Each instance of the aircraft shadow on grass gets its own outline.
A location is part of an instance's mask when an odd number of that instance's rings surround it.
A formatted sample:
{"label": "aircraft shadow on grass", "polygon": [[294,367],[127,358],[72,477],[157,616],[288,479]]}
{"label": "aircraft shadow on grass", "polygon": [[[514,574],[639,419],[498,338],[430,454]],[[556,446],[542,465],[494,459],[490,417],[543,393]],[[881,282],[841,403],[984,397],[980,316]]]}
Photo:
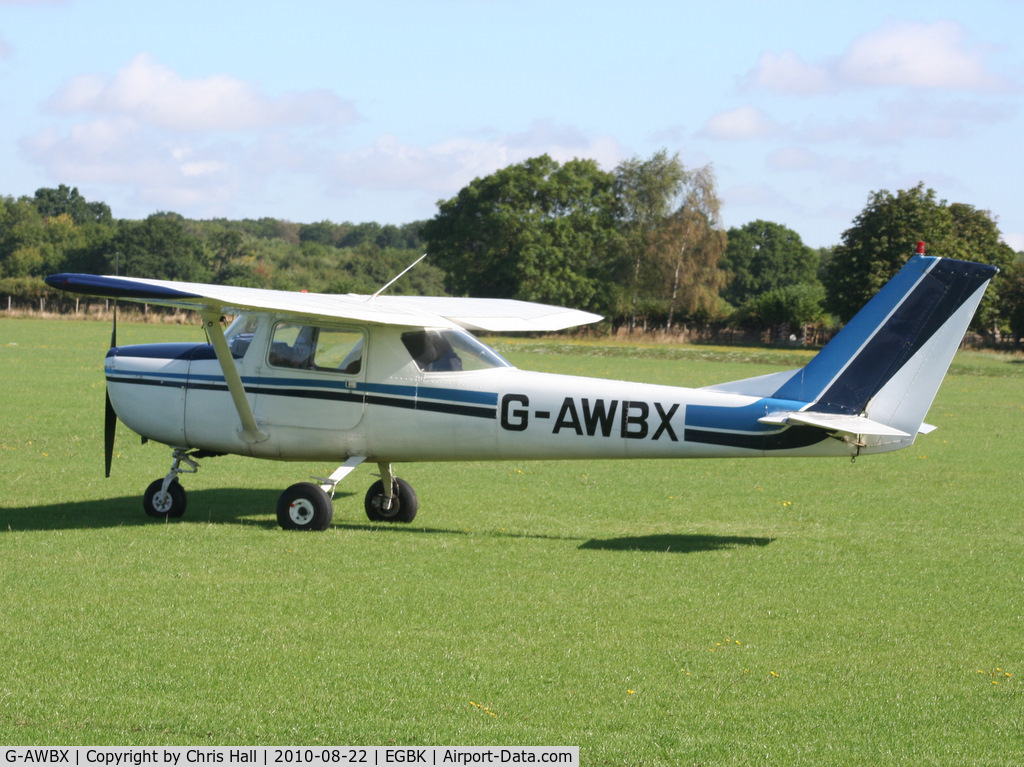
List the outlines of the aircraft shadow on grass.
{"label": "aircraft shadow on grass", "polygon": [[766,537],[736,536],[727,536],[700,534],[657,534],[642,536],[630,536],[599,540],[590,540],[580,546],[581,549],[589,549],[615,551],[655,552],[683,554],[743,547],[764,547],[775,539]]}
{"label": "aircraft shadow on grass", "polygon": [[[28,507],[0,507],[0,531],[43,531],[96,529],[126,526],[139,526],[173,524],[237,524],[280,529],[273,513],[279,493],[274,490],[225,488],[189,491],[187,509],[183,517],[176,519],[161,519],[149,517],[144,513],[141,498],[136,495],[97,500],[43,505]],[[343,499],[356,494],[338,492],[335,499]],[[357,499],[353,498],[349,501],[355,505]]]}
{"label": "aircraft shadow on grass", "polygon": [[[148,517],[142,511],[140,499],[136,496],[26,507],[0,508],[0,532],[80,530],[171,524],[247,525],[292,535],[297,533],[281,531],[274,515],[266,510],[275,508],[277,494],[274,490],[226,488],[191,491],[189,495],[189,504],[185,515],[179,519],[159,519]],[[668,534],[585,540],[579,537],[501,531],[489,533],[495,537],[582,541],[578,549],[605,551],[690,553],[748,546],[766,546],[774,539],[758,537]],[[357,494],[338,492],[335,497],[340,503],[332,526],[343,529],[405,534],[466,536],[471,533],[463,529],[370,523],[355,514],[361,507]]]}

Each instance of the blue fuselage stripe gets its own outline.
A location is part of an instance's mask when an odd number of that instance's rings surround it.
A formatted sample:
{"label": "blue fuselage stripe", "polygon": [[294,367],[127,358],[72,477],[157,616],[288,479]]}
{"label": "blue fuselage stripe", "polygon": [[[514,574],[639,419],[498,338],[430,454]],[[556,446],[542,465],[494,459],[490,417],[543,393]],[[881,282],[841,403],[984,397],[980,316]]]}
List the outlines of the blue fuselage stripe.
{"label": "blue fuselage stripe", "polygon": [[[346,381],[328,382],[289,377],[242,377],[246,393],[260,395],[348,402],[364,402],[369,405],[385,406],[433,412],[440,412],[492,419],[496,418],[498,393],[415,386],[355,383],[352,387]],[[219,375],[134,371],[107,373],[107,383],[115,383],[182,388],[190,390],[228,391],[224,377]]]}

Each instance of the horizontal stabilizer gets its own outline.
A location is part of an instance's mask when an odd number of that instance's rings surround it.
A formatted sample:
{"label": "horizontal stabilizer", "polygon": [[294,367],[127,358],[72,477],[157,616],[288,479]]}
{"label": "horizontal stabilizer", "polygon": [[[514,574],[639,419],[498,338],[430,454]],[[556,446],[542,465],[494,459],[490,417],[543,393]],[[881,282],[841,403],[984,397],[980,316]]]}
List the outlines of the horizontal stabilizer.
{"label": "horizontal stabilizer", "polygon": [[808,411],[791,411],[787,412],[776,412],[758,419],[759,423],[770,424],[801,425],[818,428],[831,432],[839,432],[853,435],[910,438],[910,434],[887,425],[869,419],[865,417],[832,413],[824,413]]}

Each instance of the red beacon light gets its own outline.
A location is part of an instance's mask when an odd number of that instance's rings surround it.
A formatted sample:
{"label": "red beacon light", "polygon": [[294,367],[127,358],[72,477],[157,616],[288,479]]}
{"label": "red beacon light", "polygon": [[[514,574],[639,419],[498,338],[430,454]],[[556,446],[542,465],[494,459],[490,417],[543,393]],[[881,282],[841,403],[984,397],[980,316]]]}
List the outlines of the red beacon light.
{"label": "red beacon light", "polygon": [[918,241],[916,248],[916,253],[921,255],[925,255],[925,241]]}

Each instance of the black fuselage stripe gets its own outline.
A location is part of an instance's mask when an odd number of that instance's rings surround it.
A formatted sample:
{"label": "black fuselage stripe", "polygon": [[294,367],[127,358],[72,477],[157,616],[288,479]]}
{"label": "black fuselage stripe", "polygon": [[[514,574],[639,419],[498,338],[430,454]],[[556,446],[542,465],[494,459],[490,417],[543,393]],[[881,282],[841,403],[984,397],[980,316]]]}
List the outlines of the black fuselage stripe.
{"label": "black fuselage stripe", "polygon": [[[107,375],[106,379],[108,383],[120,383],[147,386],[151,386],[169,388],[196,388],[195,386],[189,387],[184,380],[172,380],[149,378],[140,378],[112,376]],[[226,386],[222,387],[226,390]]]}
{"label": "black fuselage stripe", "polygon": [[684,441],[689,442],[762,451],[771,451],[804,448],[826,440],[828,436],[819,429],[797,426],[787,428],[783,431],[757,435],[686,428],[684,432]]}
{"label": "black fuselage stripe", "polygon": [[[314,399],[331,401],[361,403],[363,399],[363,394],[356,392],[299,388],[272,388],[255,386],[245,387],[246,392],[264,396],[278,396],[302,399]],[[203,385],[195,388],[219,388],[214,385]],[[226,387],[221,385],[220,389],[226,391]],[[191,384],[189,388],[193,388]]]}
{"label": "black fuselage stripe", "polygon": [[367,395],[365,400],[367,404],[401,408],[482,418],[494,420],[497,416],[496,408],[491,408],[417,400],[398,399],[374,395]]}
{"label": "black fuselage stripe", "polygon": [[[281,397],[355,403],[439,413],[489,419],[496,419],[498,411],[494,408],[412,399],[407,399],[355,392],[300,388],[276,388],[256,386],[246,386],[245,391],[250,394]],[[173,381],[163,379],[147,378],[140,379],[114,376],[107,376],[109,382],[150,386],[179,388],[202,391],[228,391],[226,384]]]}

